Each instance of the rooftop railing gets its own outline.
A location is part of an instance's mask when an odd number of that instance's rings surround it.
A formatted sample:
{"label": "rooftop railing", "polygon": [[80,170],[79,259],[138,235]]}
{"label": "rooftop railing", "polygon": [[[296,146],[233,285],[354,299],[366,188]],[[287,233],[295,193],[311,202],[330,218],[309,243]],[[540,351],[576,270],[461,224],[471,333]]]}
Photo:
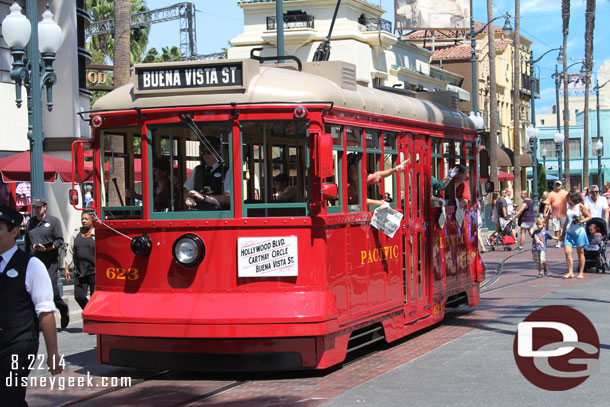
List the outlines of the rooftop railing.
{"label": "rooftop railing", "polygon": [[[307,28],[314,29],[314,16],[303,14],[291,15],[287,14],[289,15],[284,15],[284,28],[287,29],[303,28]],[[277,21],[276,16],[270,16],[266,18],[267,30],[277,30]]]}
{"label": "rooftop railing", "polygon": [[368,19],[363,21],[359,21],[359,27],[360,31],[364,32],[377,31],[385,31],[391,33],[392,31],[392,25],[390,21],[383,19],[380,18],[376,19]]}

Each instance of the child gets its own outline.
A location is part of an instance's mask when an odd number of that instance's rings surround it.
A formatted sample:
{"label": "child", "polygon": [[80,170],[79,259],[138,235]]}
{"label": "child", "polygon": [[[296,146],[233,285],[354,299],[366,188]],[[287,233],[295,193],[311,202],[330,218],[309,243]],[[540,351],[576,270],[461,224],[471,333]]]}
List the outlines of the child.
{"label": "child", "polygon": [[588,231],[589,245],[585,246],[585,250],[592,251],[600,250],[599,248],[602,243],[602,236],[597,225],[592,222],[588,227]]}
{"label": "child", "polygon": [[[545,256],[547,245],[547,239],[554,239],[554,235],[553,235],[545,229],[544,219],[539,217],[536,221],[536,225],[537,229],[532,233],[532,249],[533,261],[535,261],[537,265],[538,273],[538,278],[549,275],[547,268],[547,264]],[[544,276],[543,274],[541,268],[542,263],[544,270]]]}

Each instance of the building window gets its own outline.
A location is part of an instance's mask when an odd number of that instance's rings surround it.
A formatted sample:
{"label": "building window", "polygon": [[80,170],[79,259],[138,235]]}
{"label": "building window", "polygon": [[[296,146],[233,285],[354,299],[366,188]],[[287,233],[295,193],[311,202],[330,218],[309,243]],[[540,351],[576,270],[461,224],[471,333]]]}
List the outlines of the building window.
{"label": "building window", "polygon": [[544,140],[540,140],[540,149],[539,149],[541,157],[546,158],[556,158],[557,154],[555,142],[551,139],[542,139]]}
{"label": "building window", "polygon": [[570,158],[579,158],[582,156],[581,153],[581,140],[578,138],[570,138],[569,141],[569,147],[570,151],[569,154]]}

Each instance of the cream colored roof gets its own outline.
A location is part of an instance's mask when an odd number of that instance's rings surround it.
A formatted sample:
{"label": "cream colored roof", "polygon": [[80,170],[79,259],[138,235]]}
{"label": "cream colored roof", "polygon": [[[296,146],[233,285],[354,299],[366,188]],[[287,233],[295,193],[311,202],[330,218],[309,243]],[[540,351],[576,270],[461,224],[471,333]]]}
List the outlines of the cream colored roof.
{"label": "cream colored roof", "polygon": [[[357,90],[349,90],[350,86],[340,86],[341,81],[332,81],[322,68],[319,75],[290,69],[261,65],[259,70],[246,82],[246,91],[220,91],[212,93],[208,90],[196,93],[153,95],[134,95],[133,83],[114,90],[100,99],[93,105],[93,111],[122,110],[184,106],[244,104],[277,102],[278,103],[304,104],[314,102],[333,102],[335,107],[364,111],[418,121],[441,124],[452,127],[473,128],[472,122],[462,113],[449,110],[441,105],[409,96],[362,86],[352,86]],[[306,63],[306,70],[310,72],[320,66],[320,63]]]}

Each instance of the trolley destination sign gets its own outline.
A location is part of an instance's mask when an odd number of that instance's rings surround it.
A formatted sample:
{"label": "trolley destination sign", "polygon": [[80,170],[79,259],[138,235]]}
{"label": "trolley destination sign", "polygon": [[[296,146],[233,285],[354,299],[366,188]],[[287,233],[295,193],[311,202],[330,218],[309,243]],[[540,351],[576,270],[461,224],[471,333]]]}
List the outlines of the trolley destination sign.
{"label": "trolley destination sign", "polygon": [[296,236],[287,236],[285,237],[243,238],[238,238],[238,277],[273,277],[298,276],[298,248]]}
{"label": "trolley destination sign", "polygon": [[156,64],[152,64],[136,66],[135,71],[135,83],[136,93],[146,93],[164,91],[178,91],[199,90],[209,88],[241,88],[243,85],[243,67],[241,62],[234,62],[230,63],[216,63],[212,64],[208,63],[188,64],[166,64],[162,65]]}

